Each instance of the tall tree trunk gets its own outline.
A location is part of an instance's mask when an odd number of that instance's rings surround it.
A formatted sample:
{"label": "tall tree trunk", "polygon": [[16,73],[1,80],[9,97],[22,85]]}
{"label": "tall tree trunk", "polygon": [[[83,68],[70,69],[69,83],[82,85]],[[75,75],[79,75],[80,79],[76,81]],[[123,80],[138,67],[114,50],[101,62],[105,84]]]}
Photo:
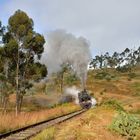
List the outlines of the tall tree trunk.
{"label": "tall tree trunk", "polygon": [[7,107],[8,97],[5,96],[3,100],[3,114],[5,114],[7,110]]}
{"label": "tall tree trunk", "polygon": [[8,79],[8,64],[9,64],[8,60],[6,60],[4,66],[4,70],[6,79]]}
{"label": "tall tree trunk", "polygon": [[19,90],[19,48],[18,50],[17,62],[16,71],[16,117],[18,115],[19,111],[19,93],[20,95]]}
{"label": "tall tree trunk", "polygon": [[3,109],[4,99],[4,94],[2,92],[1,99],[1,105]]}
{"label": "tall tree trunk", "polygon": [[0,89],[0,107],[2,104],[2,91]]}
{"label": "tall tree trunk", "polygon": [[61,76],[60,80],[61,78],[60,83],[60,90],[62,95],[63,91],[63,80],[64,74],[62,72]]}
{"label": "tall tree trunk", "polygon": [[21,110],[23,99],[23,95],[20,95],[19,104],[19,112],[21,112]]}
{"label": "tall tree trunk", "polygon": [[16,94],[16,117],[19,113],[19,93],[17,89]]}

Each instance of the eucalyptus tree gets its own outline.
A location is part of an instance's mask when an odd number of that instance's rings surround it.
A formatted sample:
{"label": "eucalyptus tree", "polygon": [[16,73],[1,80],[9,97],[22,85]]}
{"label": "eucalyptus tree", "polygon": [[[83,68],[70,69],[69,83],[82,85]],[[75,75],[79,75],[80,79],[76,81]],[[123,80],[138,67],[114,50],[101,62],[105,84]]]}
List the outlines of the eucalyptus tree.
{"label": "eucalyptus tree", "polygon": [[64,74],[69,71],[67,70],[70,70],[71,68],[72,67],[68,64],[63,64],[61,65],[61,69],[57,74],[57,79],[58,81],[57,82],[60,86],[60,92],[63,93],[64,81]]}
{"label": "eucalyptus tree", "polygon": [[11,84],[7,81],[7,79],[4,74],[0,74],[0,104],[3,110],[3,113],[6,113],[8,103],[10,94],[14,93],[13,92],[13,89]]}
{"label": "eucalyptus tree", "polygon": [[132,69],[136,64],[136,53],[134,49],[131,49],[128,54],[126,58],[128,67],[129,67],[129,68],[130,73]]}
{"label": "eucalyptus tree", "polygon": [[93,58],[91,62],[90,63],[90,68],[94,67],[92,68],[96,69],[97,67],[98,62],[97,59]]}
{"label": "eucalyptus tree", "polygon": [[0,74],[3,70],[3,62],[2,53],[3,49],[4,48],[0,47]]}
{"label": "eucalyptus tree", "polygon": [[130,53],[130,49],[128,48],[127,48],[120,54],[123,58],[123,62],[127,63],[129,59],[128,58],[128,57]]}
{"label": "eucalyptus tree", "polygon": [[139,66],[140,66],[140,46],[139,46],[136,53],[137,53],[136,61],[136,65]]}
{"label": "eucalyptus tree", "polygon": [[104,60],[104,55],[101,54],[99,57],[99,55],[95,56],[95,58],[98,62],[99,64],[99,68],[102,69],[103,67],[103,63],[105,59]]}
{"label": "eucalyptus tree", "polygon": [[104,68],[107,68],[109,63],[108,63],[110,58],[109,53],[110,52],[106,52],[104,55]]}
{"label": "eucalyptus tree", "polygon": [[[5,28],[6,27],[2,26],[2,22],[0,20],[0,39],[2,38]],[[0,40],[0,44],[2,43],[2,40]]]}
{"label": "eucalyptus tree", "polygon": [[130,51],[129,47],[128,49],[127,47],[124,51],[124,53],[125,55],[129,53]]}
{"label": "eucalyptus tree", "polygon": [[119,58],[120,62],[119,60],[119,68],[121,63],[122,64],[121,67],[122,70],[123,68],[123,71],[127,71],[131,72],[132,68],[137,64],[137,60],[138,56],[139,55],[138,50],[126,48],[121,54],[120,52]]}
{"label": "eucalyptus tree", "polygon": [[15,80],[16,90],[16,114],[18,114],[20,112],[21,108],[22,100],[27,88],[29,88],[31,87],[31,83],[30,85],[29,81],[35,79],[33,78],[34,76],[33,75],[37,74],[37,70],[36,72],[32,72],[31,70],[34,65],[39,66],[40,68],[40,66],[35,64],[35,58],[38,59],[40,59],[42,54],[44,50],[43,44],[44,46],[45,41],[44,37],[40,34],[35,32],[33,28],[33,26],[34,24],[32,19],[28,17],[28,15],[24,12],[20,10],[18,10],[9,18],[8,22],[8,26],[7,31],[4,36],[3,39],[3,40],[5,44],[4,48],[5,46],[6,57],[9,58],[9,66],[12,72],[12,76],[17,80]]}
{"label": "eucalyptus tree", "polygon": [[114,68],[116,66],[115,59],[113,57],[109,56],[107,59],[107,64],[110,68]]}

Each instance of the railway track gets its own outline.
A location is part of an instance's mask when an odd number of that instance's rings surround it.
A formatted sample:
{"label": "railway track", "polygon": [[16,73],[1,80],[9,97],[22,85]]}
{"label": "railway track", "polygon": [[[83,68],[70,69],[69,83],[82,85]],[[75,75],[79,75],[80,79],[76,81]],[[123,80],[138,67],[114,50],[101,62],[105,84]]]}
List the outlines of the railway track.
{"label": "railway track", "polygon": [[[0,135],[0,140],[27,140],[32,137],[34,136],[46,128],[53,125],[63,122],[72,118],[86,111],[87,110],[84,109],[74,112],[61,116],[48,120],[44,121],[22,128],[3,134]],[[136,96],[136,98],[124,100],[121,101],[122,105],[127,105],[131,104],[136,101],[140,100],[140,98],[137,98]]]}
{"label": "railway track", "polygon": [[15,130],[7,133],[3,134],[0,135],[0,140],[27,140],[32,137],[34,136],[46,128],[53,125],[63,122],[72,118],[86,111],[87,110],[84,109],[74,112],[61,116],[48,120],[37,123],[26,127]]}

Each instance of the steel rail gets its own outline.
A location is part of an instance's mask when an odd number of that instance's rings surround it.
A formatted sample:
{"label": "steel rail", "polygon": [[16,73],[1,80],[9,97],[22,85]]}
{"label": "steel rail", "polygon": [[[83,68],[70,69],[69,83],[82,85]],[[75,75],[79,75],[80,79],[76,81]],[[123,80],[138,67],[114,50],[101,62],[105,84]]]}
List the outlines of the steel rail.
{"label": "steel rail", "polygon": [[86,111],[86,109],[81,109],[83,110],[79,110],[75,112],[70,113],[63,115],[47,120],[43,121],[27,126],[25,126],[25,127],[14,130],[0,135],[0,140],[27,140],[33,136],[34,136],[46,128],[53,125],[63,122],[72,118]]}

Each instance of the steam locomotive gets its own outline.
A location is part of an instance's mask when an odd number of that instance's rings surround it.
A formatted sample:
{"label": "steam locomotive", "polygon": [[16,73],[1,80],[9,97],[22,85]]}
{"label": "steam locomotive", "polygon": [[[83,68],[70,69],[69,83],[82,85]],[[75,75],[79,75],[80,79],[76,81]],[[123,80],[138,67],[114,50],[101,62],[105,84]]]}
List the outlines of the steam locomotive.
{"label": "steam locomotive", "polygon": [[84,90],[78,93],[79,102],[80,106],[84,109],[88,109],[91,108],[92,104],[91,96],[90,96],[86,90],[85,88]]}

